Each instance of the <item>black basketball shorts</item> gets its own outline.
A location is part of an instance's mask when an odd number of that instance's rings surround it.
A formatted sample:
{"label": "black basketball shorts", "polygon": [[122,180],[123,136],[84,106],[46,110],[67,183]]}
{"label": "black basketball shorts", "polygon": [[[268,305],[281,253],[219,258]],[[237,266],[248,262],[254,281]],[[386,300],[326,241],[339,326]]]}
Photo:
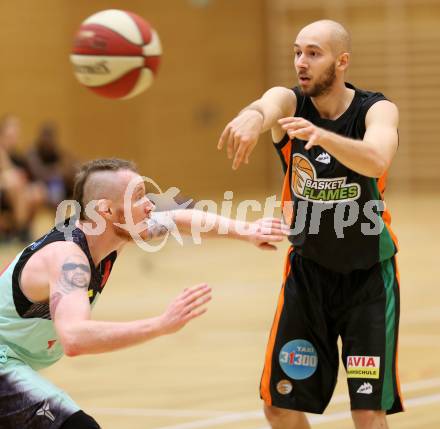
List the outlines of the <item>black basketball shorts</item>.
{"label": "black basketball shorts", "polygon": [[265,364],[260,387],[260,394],[265,403],[277,407],[313,413],[323,413],[331,398],[336,384],[339,364],[338,337],[342,340],[341,356],[346,372],[351,404],[351,409],[384,410],[388,413],[403,411],[397,372],[397,352],[399,313],[399,287],[394,258],[378,263],[367,270],[356,270],[346,274],[331,271],[291,251],[287,259],[284,282],[280,295],[266,353]]}

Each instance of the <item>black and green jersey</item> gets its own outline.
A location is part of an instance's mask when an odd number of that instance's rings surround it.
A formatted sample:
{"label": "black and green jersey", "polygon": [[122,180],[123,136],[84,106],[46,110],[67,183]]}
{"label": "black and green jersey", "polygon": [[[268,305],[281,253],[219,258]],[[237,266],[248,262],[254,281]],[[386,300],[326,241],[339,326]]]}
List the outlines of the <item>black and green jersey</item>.
{"label": "black and green jersey", "polygon": [[[306,142],[297,138],[290,140],[286,134],[282,140],[274,144],[282,162],[285,175],[282,200],[286,219],[291,225],[292,233],[289,238],[293,245],[295,252],[335,271],[348,272],[357,269],[366,269],[393,256],[397,250],[397,242],[389,227],[391,217],[382,204],[387,174],[379,178],[366,177],[348,168],[337,160],[332,154],[325,152],[320,146],[315,146],[308,150],[304,149]],[[303,95],[298,87],[293,88],[297,99],[297,108],[294,116],[305,118],[317,126],[353,139],[362,140],[366,130],[365,121],[366,115],[371,106],[381,100],[387,100],[382,93],[363,91],[346,82],[346,86],[355,90],[355,95],[348,109],[337,120],[332,120],[321,118],[310,97]]]}

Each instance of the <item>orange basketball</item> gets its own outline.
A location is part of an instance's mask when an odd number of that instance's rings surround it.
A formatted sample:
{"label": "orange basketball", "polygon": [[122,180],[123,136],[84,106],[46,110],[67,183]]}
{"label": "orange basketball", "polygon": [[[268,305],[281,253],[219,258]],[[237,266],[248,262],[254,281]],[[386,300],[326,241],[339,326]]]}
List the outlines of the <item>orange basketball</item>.
{"label": "orange basketball", "polygon": [[314,180],[314,171],[312,166],[309,161],[301,156],[297,155],[293,157],[292,172],[292,180],[293,188],[296,194],[302,194],[306,179]]}
{"label": "orange basketball", "polygon": [[75,74],[80,83],[99,95],[109,98],[118,99],[127,99],[137,95],[152,85],[159,66],[162,51],[160,42],[157,32],[141,17],[129,11],[111,9],[98,12],[87,18],[81,25],[75,38],[75,43],[72,51],[71,60],[75,68]]}

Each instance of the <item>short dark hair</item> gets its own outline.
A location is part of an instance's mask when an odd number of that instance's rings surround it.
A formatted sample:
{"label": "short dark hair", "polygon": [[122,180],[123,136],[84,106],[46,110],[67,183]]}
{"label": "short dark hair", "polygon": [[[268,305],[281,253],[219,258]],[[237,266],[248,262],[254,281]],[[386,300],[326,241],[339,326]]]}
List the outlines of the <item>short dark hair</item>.
{"label": "short dark hair", "polygon": [[84,200],[83,202],[85,184],[88,178],[92,173],[104,171],[111,171],[115,172],[121,170],[129,170],[138,173],[137,167],[134,162],[115,158],[111,158],[107,159],[98,159],[87,162],[82,165],[76,175],[74,184],[73,199],[79,203],[80,209],[79,218],[82,220],[86,219]]}

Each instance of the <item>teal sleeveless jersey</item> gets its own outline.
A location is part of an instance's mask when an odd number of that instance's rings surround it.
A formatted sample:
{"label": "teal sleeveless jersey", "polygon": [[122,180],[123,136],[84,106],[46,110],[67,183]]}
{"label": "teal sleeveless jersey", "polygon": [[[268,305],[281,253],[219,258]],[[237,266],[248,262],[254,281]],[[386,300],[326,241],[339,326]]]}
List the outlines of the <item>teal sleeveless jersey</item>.
{"label": "teal sleeveless jersey", "polygon": [[[63,349],[56,332],[50,314],[49,303],[33,303],[26,298],[20,287],[20,275],[26,263],[32,255],[45,246],[56,241],[66,241],[64,234],[54,227],[49,233],[20,252],[0,276],[0,364],[6,362],[9,357],[21,360],[36,370],[49,366],[61,358],[63,354]],[[91,279],[88,289],[90,304],[94,304],[101,293],[112,269],[117,253],[113,252],[101,261],[97,268],[93,263],[84,233],[79,229],[75,229],[72,233],[71,240],[77,244],[88,258],[91,269]]]}

